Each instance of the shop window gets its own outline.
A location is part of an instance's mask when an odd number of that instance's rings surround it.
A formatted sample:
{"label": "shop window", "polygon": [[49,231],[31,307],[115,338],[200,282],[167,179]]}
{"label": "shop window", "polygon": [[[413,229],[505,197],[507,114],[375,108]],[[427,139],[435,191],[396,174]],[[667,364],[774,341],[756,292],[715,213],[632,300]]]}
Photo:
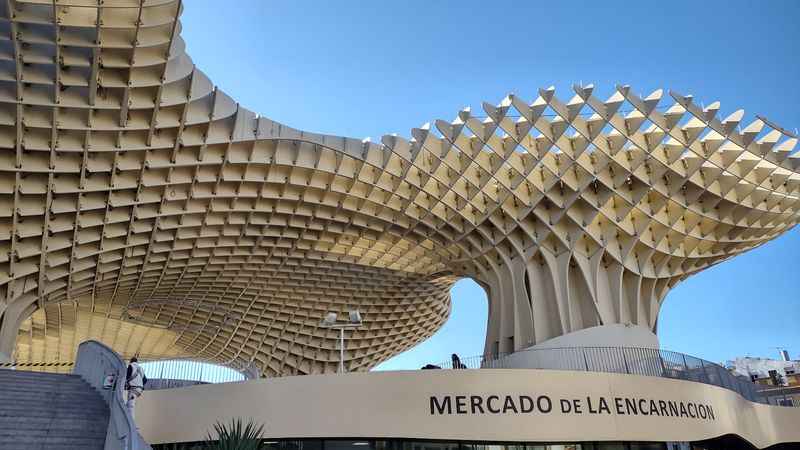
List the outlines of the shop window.
{"label": "shop window", "polygon": [[632,442],[628,444],[630,445],[630,450],[665,450],[666,448],[665,443],[659,442]]}
{"label": "shop window", "polygon": [[627,450],[625,442],[599,442],[595,444],[595,450]]}
{"label": "shop window", "polygon": [[[375,442],[368,440],[326,440],[324,444],[324,450],[376,450]],[[382,450],[386,448],[384,444],[381,448]],[[311,450],[305,448],[302,450]]]}

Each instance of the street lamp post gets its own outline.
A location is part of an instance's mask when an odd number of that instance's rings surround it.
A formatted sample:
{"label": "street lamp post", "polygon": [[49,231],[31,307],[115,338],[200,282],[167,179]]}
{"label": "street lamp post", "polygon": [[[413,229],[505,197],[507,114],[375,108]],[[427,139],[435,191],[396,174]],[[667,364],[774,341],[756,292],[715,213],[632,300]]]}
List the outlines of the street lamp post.
{"label": "street lamp post", "polygon": [[337,322],[337,314],[333,312],[328,313],[319,325],[324,328],[330,328],[339,330],[340,334],[340,354],[339,373],[344,373],[344,333],[345,329],[354,329],[359,328],[362,324],[362,319],[358,310],[349,311],[348,322]]}

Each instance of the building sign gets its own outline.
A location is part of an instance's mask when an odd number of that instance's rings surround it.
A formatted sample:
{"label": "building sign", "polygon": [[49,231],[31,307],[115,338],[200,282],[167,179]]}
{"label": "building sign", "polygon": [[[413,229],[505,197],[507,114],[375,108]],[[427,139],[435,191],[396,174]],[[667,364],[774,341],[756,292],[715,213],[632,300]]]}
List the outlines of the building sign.
{"label": "building sign", "polygon": [[473,415],[492,414],[572,414],[617,415],[671,417],[716,421],[716,417],[712,406],[704,403],[656,399],[652,398],[589,396],[578,398],[552,398],[547,395],[446,395],[442,396],[429,396],[430,415],[438,415],[469,414]]}

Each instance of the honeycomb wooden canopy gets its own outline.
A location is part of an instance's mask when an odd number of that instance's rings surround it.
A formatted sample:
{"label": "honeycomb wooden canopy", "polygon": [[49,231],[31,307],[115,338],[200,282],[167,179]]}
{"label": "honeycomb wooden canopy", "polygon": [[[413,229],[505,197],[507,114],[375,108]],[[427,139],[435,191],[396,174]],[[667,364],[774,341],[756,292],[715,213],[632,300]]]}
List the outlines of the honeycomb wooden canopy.
{"label": "honeycomb wooden canopy", "polygon": [[559,100],[551,87],[530,102],[512,95],[474,115],[466,108],[455,119],[412,130],[410,139],[387,135],[378,143],[295,130],[248,111],[219,90],[192,64],[180,35],[180,0],[9,0],[0,7],[0,354],[22,361],[70,361],[81,340],[98,338],[124,354],[153,358],[190,357],[273,375],[334,372],[338,362],[336,331],[319,326],[326,313],[361,310],[364,326],[348,333],[346,363],[350,370],[365,370],[427,338],[443,324],[450,311],[449,287],[459,278],[472,277],[486,289],[490,303],[486,353],[514,351],[571,332],[598,325],[632,323],[655,329],[661,303],[672,286],[690,275],[780,235],[798,222],[800,163],[794,151],[797,137],[759,116],[745,125],[743,110],[719,118],[720,103],[699,104],[690,96],[658,90],[642,98],[627,86],[618,86],[607,100],[597,99],[593,86],[575,86],[568,100]]}

